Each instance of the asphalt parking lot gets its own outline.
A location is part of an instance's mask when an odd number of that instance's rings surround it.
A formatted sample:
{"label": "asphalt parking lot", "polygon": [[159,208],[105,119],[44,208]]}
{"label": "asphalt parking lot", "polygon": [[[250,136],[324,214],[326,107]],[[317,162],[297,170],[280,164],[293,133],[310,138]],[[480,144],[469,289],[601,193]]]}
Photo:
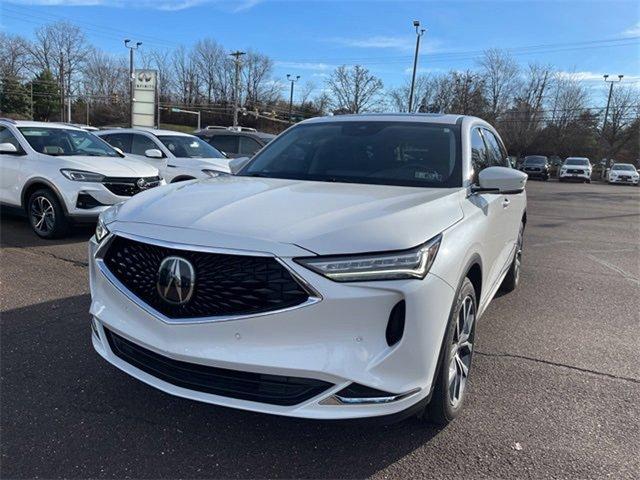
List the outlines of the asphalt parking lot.
{"label": "asphalt parking lot", "polygon": [[88,278],[85,243],[92,229],[78,229],[70,239],[48,242],[35,238],[24,219],[2,216],[0,261],[1,477],[236,478],[260,477],[283,478],[463,478],[604,478],[636,478],[640,467],[640,365],[637,360],[640,319],[640,187],[530,182],[528,186],[529,201],[522,283],[516,292],[495,299],[478,326],[478,339],[469,402],[463,416],[441,431],[413,419],[389,426],[311,422],[231,410],[172,397],[132,379],[104,362],[90,347]]}

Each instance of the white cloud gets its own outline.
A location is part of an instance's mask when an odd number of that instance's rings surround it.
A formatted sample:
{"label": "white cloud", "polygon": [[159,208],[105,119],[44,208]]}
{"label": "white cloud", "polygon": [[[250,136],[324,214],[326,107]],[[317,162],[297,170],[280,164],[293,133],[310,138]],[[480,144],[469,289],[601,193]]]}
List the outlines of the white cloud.
{"label": "white cloud", "polygon": [[635,25],[626,30],[622,33],[625,36],[640,36],[640,22],[637,22]]}
{"label": "white cloud", "polygon": [[221,8],[235,13],[249,10],[264,0],[239,0],[235,1],[231,0],[136,0],[133,2],[125,0],[5,0],[9,3],[21,5],[60,6],[72,7],[77,6],[97,6],[117,8],[139,8],[152,9],[166,11],[177,11],[191,8],[206,4],[215,4]]}
{"label": "white cloud", "polygon": [[301,70],[324,71],[331,70],[335,68],[335,66],[323,63],[300,62],[282,61],[276,61],[275,64],[278,67],[294,69]]}
{"label": "white cloud", "polygon": [[[365,38],[357,38],[337,37],[326,40],[332,43],[336,43],[348,47],[374,49],[390,49],[405,52],[413,52],[415,48],[415,36],[406,35],[408,36],[373,36]],[[420,49],[421,53],[432,53],[438,49],[441,42],[437,40],[433,40],[423,37]]]}
{"label": "white cloud", "polygon": [[[556,74],[561,78],[568,79],[585,82],[601,82],[604,80],[603,77],[605,73],[586,71],[569,72],[567,71],[561,71]],[[625,75],[622,81],[635,81],[640,80],[640,75]],[[615,78],[618,74],[611,74],[610,72],[611,78]]]}

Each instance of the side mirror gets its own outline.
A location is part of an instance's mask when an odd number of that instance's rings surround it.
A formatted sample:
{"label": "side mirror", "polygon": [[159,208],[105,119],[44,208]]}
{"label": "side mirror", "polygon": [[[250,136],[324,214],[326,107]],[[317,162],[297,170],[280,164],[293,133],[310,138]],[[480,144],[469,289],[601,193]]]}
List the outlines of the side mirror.
{"label": "side mirror", "polygon": [[149,149],[145,151],[145,156],[149,158],[158,159],[164,158],[162,152],[158,149]]}
{"label": "side mirror", "polygon": [[0,154],[13,154],[18,153],[18,149],[17,148],[14,144],[10,143],[0,143]]}
{"label": "side mirror", "polygon": [[120,156],[125,157],[125,153],[118,147],[116,147],[112,146],[112,147]]}
{"label": "side mirror", "polygon": [[251,159],[252,158],[246,157],[237,157],[239,158],[234,158],[229,161],[229,169],[232,175],[234,175],[244,168]]}
{"label": "side mirror", "polygon": [[473,193],[489,193],[512,194],[520,193],[524,190],[528,175],[518,170],[500,166],[486,168],[479,173],[478,178],[479,186],[472,187]]}

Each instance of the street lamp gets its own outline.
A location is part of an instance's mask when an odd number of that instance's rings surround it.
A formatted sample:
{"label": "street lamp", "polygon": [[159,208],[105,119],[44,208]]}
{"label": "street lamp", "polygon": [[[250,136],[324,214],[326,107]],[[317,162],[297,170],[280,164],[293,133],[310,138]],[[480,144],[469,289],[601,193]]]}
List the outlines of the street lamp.
{"label": "street lamp", "polygon": [[416,31],[416,44],[413,68],[412,80],[411,84],[409,97],[408,112],[412,112],[415,82],[417,67],[418,58],[420,45],[420,39],[427,29],[420,28],[420,21],[414,19],[413,24]]}
{"label": "street lamp", "polygon": [[289,120],[292,124],[292,108],[293,102],[294,84],[300,79],[300,75],[296,75],[295,78],[293,75],[287,74],[287,80],[290,81],[291,85],[290,92],[289,113]]}
{"label": "street lamp", "polygon": [[[604,140],[605,131],[612,94],[613,88],[614,83],[618,83],[623,79],[624,75],[621,74],[617,75],[617,80],[609,80],[609,75],[607,73],[603,77],[605,82],[610,84],[609,92],[608,95],[608,99],[605,112],[605,116],[603,121],[602,134]],[[605,169],[609,167],[609,151],[607,154]]]}
{"label": "street lamp", "polygon": [[134,80],[135,82],[134,73],[134,50],[137,50],[142,44],[142,42],[136,42],[135,45],[130,45],[131,41],[130,39],[124,39],[124,46],[130,50],[130,65],[129,69],[130,79],[130,126],[133,127],[133,113],[134,91]]}

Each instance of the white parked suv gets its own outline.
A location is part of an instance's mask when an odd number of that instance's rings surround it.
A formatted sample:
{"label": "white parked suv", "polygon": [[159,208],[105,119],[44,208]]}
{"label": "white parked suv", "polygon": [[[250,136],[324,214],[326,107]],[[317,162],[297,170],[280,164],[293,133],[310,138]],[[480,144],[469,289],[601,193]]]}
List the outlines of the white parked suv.
{"label": "white parked suv", "polygon": [[612,184],[616,183],[621,184],[626,184],[639,185],[639,174],[634,165],[622,163],[614,163],[608,173],[608,183]]}
{"label": "white parked suv", "polygon": [[157,167],[168,184],[198,178],[207,178],[212,175],[217,175],[216,171],[228,171],[228,159],[219,150],[195,136],[175,131],[140,128],[133,129],[120,129],[99,131],[97,135],[124,152]]}
{"label": "white parked suv", "polygon": [[591,183],[592,165],[588,158],[582,157],[568,157],[563,163],[559,172],[559,181],[562,182],[569,180],[576,180],[588,183]]}
{"label": "white parked suv", "polygon": [[146,383],[174,395],[219,405],[288,416],[327,419],[419,414],[444,424],[457,416],[464,403],[476,340],[476,324],[501,285],[508,292],[518,285],[526,213],[525,174],[510,167],[502,141],[492,126],[478,118],[453,115],[348,115],[306,120],[284,132],[234,174],[147,192],[103,213],[90,246],[92,341],[98,353],[121,370]]}
{"label": "white parked suv", "polygon": [[82,129],[61,124],[0,119],[0,202],[3,206],[16,208],[25,212],[35,233],[44,239],[63,236],[71,222],[95,222],[99,214],[111,205],[121,202],[142,191],[163,183],[157,169],[145,163],[122,155],[105,142]]}

